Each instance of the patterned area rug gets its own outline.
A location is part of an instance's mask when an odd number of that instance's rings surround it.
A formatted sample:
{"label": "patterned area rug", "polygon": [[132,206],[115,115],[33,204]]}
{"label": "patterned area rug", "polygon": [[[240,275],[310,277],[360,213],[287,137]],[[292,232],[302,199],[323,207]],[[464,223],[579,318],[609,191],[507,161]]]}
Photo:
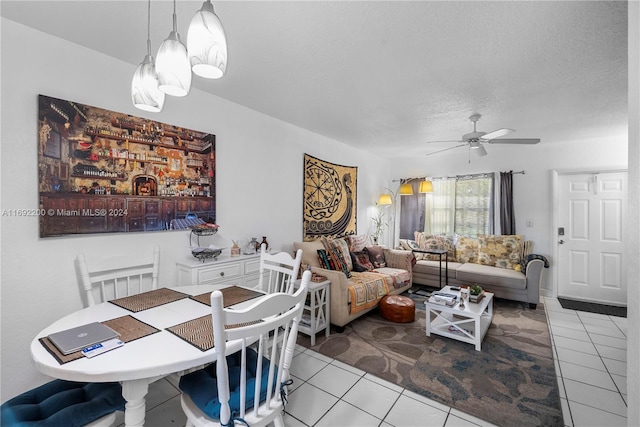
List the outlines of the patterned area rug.
{"label": "patterned area rug", "polygon": [[563,426],[563,421],[550,338],[543,304],[538,304],[537,310],[530,310],[527,304],[497,299],[494,305],[494,319],[482,345],[482,351],[476,351],[472,345],[435,335],[425,336],[425,322],[424,297],[404,293],[416,302],[416,320],[408,324],[392,323],[382,318],[377,308],[347,325],[343,333],[333,332],[329,339],[318,334],[316,344],[311,348],[309,336],[299,334],[298,343],[307,347],[425,396],[500,426]]}

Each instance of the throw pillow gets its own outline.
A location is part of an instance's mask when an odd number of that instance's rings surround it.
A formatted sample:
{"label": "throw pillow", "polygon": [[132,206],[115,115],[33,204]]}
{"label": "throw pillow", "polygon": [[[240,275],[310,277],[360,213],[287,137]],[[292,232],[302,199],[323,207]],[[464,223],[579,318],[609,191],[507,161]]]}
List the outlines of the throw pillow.
{"label": "throw pillow", "polygon": [[479,241],[475,238],[460,236],[457,241],[456,248],[457,262],[462,263],[478,263],[478,245]]}
{"label": "throw pillow", "polygon": [[348,235],[349,250],[353,252],[358,252],[363,251],[366,246],[370,244],[368,235]]}
{"label": "throw pillow", "polygon": [[359,251],[357,252],[351,252],[350,254],[352,259],[353,267],[353,271],[359,272],[370,271],[374,269],[373,265],[370,261],[368,253],[364,251]]}
{"label": "throw pillow", "polygon": [[349,271],[353,270],[353,266],[350,255],[349,246],[347,242],[347,237],[341,238],[331,239],[323,238],[322,240],[326,250],[330,250],[332,249],[342,253],[342,258],[346,264]]}
{"label": "throw pillow", "polygon": [[522,261],[522,240],[520,235],[483,235],[479,236],[478,253],[478,263],[480,264],[493,266],[506,269],[512,269]]}
{"label": "throw pillow", "polygon": [[386,263],[384,255],[384,249],[380,246],[371,246],[364,249],[367,253],[369,257],[370,262],[373,264],[374,268],[381,268],[386,267]]}
{"label": "throw pillow", "polygon": [[332,249],[327,250],[325,249],[318,249],[317,252],[320,263],[323,268],[330,270],[341,271],[345,274],[347,278],[351,277],[351,273],[342,255],[339,251]]}

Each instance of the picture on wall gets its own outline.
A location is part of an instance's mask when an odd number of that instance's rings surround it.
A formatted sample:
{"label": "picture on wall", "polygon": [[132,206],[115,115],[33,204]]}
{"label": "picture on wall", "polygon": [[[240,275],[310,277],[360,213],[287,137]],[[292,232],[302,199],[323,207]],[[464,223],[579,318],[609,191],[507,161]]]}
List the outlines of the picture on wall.
{"label": "picture on wall", "polygon": [[304,154],[304,171],[303,241],[312,241],[322,237],[335,237],[356,234],[357,203],[357,167],[343,166],[324,161],[309,155]]}
{"label": "picture on wall", "polygon": [[216,213],[215,188],[215,135],[43,95],[39,95],[38,124],[38,149],[40,237],[94,233],[139,232],[181,229],[200,222],[215,222]]}

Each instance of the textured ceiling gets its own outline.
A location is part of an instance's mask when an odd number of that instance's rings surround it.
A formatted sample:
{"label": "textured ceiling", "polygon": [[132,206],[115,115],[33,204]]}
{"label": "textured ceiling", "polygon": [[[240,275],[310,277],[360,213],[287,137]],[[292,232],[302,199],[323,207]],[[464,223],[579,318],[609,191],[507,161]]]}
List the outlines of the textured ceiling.
{"label": "textured ceiling", "polygon": [[[410,157],[441,149],[447,144],[426,144],[432,140],[455,140],[474,128],[467,118],[475,112],[483,114],[477,129],[487,132],[504,127],[517,129],[512,138],[540,138],[546,144],[627,133],[627,3],[612,1],[497,1],[444,2],[428,1],[336,1],[330,2],[290,1],[280,2],[218,1],[213,3],[227,33],[229,56],[227,76],[215,82],[194,76],[194,87],[326,136],[389,157]],[[1,1],[2,16],[133,64],[132,73],[146,51],[146,1],[22,1]],[[160,0],[152,1],[152,44],[155,51],[171,29],[172,2]],[[189,20],[202,2],[177,1],[178,29],[185,43]],[[185,102],[173,97],[166,102]]]}

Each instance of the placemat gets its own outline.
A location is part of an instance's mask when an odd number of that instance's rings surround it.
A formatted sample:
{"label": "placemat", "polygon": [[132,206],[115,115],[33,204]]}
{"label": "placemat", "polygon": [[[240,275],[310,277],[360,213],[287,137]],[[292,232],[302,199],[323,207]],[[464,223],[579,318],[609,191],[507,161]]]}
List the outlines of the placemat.
{"label": "placemat", "polygon": [[[214,337],[212,319],[212,315],[206,315],[165,329],[204,352],[214,347]],[[231,325],[225,325],[225,329],[235,328],[249,325],[261,322],[262,321],[256,321],[241,324]]]}
{"label": "placemat", "polygon": [[[236,285],[221,289],[223,296],[224,307],[228,307],[237,304],[265,295],[264,293],[259,292],[237,286]],[[211,292],[189,297],[192,299],[209,306],[211,306],[210,302]]]}
{"label": "placemat", "polygon": [[[159,332],[160,330],[129,315],[101,322],[103,324],[111,328],[120,334],[120,340],[126,343]],[[71,361],[84,357],[81,351],[79,351],[65,355],[59,351],[57,347],[50,341],[48,337],[38,339],[45,348],[61,365]]]}
{"label": "placemat", "polygon": [[126,297],[110,300],[109,302],[133,312],[137,312],[152,308],[186,298],[190,295],[167,288],[158,289]]}

